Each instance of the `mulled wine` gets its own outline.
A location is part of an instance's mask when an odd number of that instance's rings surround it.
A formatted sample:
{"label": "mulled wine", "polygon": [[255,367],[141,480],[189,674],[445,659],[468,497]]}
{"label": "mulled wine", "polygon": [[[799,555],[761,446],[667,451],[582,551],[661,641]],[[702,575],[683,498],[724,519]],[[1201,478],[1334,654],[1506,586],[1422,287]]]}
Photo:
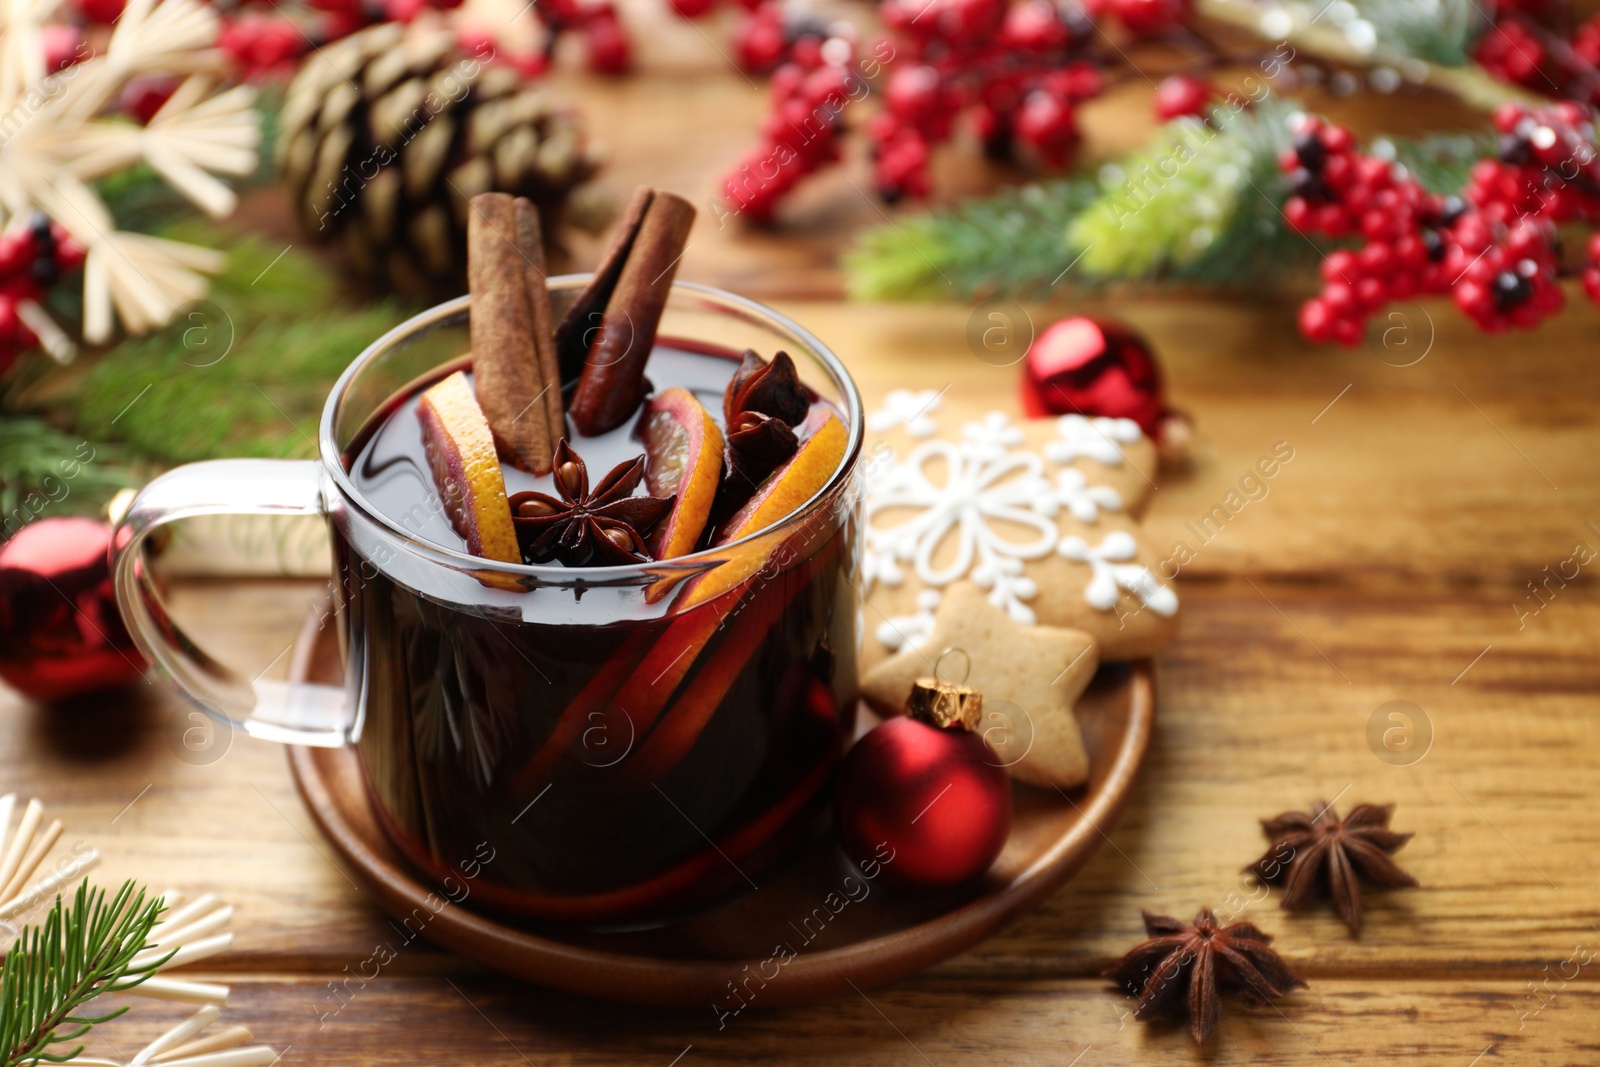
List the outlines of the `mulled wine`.
{"label": "mulled wine", "polygon": [[[571,585],[528,579],[523,607],[507,610],[505,587],[484,583],[481,596],[447,601],[408,587],[388,560],[365,558],[353,544],[336,538],[339,605],[350,642],[348,667],[369,709],[357,741],[368,781],[391,836],[417,864],[443,874],[487,841],[495,854],[480,880],[482,900],[521,914],[552,919],[639,920],[684,911],[745,888],[766,866],[815,831],[826,807],[824,786],[853,726],[856,606],[851,582],[855,521],[835,507],[817,511],[780,534],[682,571],[620,585],[603,569],[585,589],[586,567],[569,567]],[[413,537],[459,553],[468,549],[434,483],[417,402],[428,389],[461,367],[449,364],[378,411],[347,451],[343,465],[362,500]],[[687,342],[658,343],[647,363],[653,398],[675,387],[698,399],[723,432],[723,397],[740,364],[737,354]],[[591,478],[647,451],[649,404],[637,420],[591,438],[573,431],[568,444],[586,463]],[[555,489],[556,473],[540,476],[505,466],[508,497]],[[815,398],[801,424],[838,417],[832,403]],[[619,619],[619,595],[631,600]]]}
{"label": "mulled wine", "polygon": [[[422,312],[375,341],[351,363],[327,398],[314,461],[231,460],[189,465],[156,478],[137,497],[114,535],[117,602],[142,652],[211,713],[258,737],[317,747],[355,746],[379,826],[443,896],[459,903],[466,871],[474,904],[526,917],[609,926],[661,921],[755,886],[767,867],[822,826],[827,781],[851,732],[856,686],[859,397],[844,367],[813,335],[777,313],[735,295],[675,280],[695,211],[681,196],[638,189],[594,274],[547,278],[536,207],[526,200],[489,192],[470,200],[467,258],[470,294]],[[227,670],[175,626],[141,556],[146,538],[177,518],[213,513],[325,516],[333,538],[335,620],[345,684],[252,678]]]}

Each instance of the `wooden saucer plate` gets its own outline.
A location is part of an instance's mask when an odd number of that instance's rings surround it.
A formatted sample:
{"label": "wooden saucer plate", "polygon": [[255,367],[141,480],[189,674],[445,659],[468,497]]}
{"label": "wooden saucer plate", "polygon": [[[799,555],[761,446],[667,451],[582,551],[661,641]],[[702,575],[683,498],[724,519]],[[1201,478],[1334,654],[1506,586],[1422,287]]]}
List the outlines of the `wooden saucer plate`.
{"label": "wooden saucer plate", "polygon": [[[741,1005],[730,990],[738,987],[754,1004],[773,1005],[822,998],[895,980],[963,951],[1043,901],[1084,864],[1121,812],[1145,755],[1154,723],[1155,696],[1152,664],[1147,660],[1103,666],[1075,709],[1091,760],[1091,782],[1067,794],[1016,786],[1012,835],[986,877],[960,890],[931,895],[907,894],[861,878],[828,834],[785,865],[762,876],[757,889],[722,907],[666,926],[627,932],[596,932],[573,927],[518,923],[475,912],[470,897],[437,910],[445,891],[407,864],[379,828],[354,749],[290,748],[290,767],[302,797],[321,830],[390,915],[432,914],[422,933],[442,947],[514,977],[561,990],[619,1002],[732,1010]],[[336,683],[342,678],[336,639],[313,615],[295,648],[293,680]]]}

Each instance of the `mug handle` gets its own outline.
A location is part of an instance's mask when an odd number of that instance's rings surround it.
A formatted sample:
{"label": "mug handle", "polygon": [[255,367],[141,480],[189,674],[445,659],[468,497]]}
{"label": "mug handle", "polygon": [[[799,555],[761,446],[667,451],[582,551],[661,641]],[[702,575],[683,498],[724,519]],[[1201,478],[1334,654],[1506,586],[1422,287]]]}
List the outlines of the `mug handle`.
{"label": "mug handle", "polygon": [[174,624],[146,563],[143,542],[156,530],[177,520],[207,515],[325,515],[321,466],[316,460],[212,460],[179,467],[155,478],[138,493],[114,532],[111,565],[119,609],[139,650],[177,685],[178,689],[214,718],[257,737],[291,744],[336,748],[351,741],[353,719],[344,689],[332,686],[247,679],[211,658]]}

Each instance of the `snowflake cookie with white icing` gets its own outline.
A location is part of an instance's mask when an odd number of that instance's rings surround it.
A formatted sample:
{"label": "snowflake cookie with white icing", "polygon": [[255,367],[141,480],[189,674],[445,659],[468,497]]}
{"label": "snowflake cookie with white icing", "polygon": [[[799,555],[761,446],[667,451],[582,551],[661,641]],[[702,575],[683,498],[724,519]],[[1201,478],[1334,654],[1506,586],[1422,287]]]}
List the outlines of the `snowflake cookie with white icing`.
{"label": "snowflake cookie with white icing", "polygon": [[[1076,417],[1019,421],[997,412],[964,421],[943,410],[914,411],[910,398],[901,397],[876,424],[863,504],[864,547],[862,577],[865,605],[861,667],[864,672],[895,652],[927,642],[944,589],[969,579],[1016,623],[1079,629],[1093,636],[1105,661],[1149,656],[1172,640],[1178,627],[1178,593],[1154,569],[1157,556],[1145,543],[1138,518],[1155,485],[1156,456],[1153,444],[1128,420]],[[906,432],[918,418],[938,422],[938,436],[926,436],[925,422]]]}

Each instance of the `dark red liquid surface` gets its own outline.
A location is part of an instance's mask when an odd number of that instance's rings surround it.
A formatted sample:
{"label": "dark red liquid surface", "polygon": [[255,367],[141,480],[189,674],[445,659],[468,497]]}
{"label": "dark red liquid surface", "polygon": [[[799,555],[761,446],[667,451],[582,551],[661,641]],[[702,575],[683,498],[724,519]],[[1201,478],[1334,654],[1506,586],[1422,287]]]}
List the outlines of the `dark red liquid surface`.
{"label": "dark red liquid surface", "polygon": [[[825,786],[853,722],[857,604],[851,582],[856,521],[848,508],[819,508],[758,574],[703,604],[679,611],[679,590],[651,601],[642,585],[616,594],[622,606],[583,624],[579,589],[536,587],[510,609],[499,590],[448,602],[410,588],[343,538],[336,538],[339,605],[363,716],[359,747],[368,781],[391,835],[418,865],[441,876],[493,849],[473,885],[478,901],[526,916],[597,923],[646,921],[690,910],[749,887],[765,868],[814,831],[825,808]],[[405,398],[358,438],[345,466],[364,500],[415,536],[461,552],[465,547],[438,508],[418,428],[414,396]],[[660,348],[648,366],[655,387],[684,386],[721,422],[721,391],[736,365],[731,356]],[[614,464],[642,452],[629,426],[598,439],[573,439],[595,482]],[[550,487],[550,480],[507,469],[507,492]]]}

